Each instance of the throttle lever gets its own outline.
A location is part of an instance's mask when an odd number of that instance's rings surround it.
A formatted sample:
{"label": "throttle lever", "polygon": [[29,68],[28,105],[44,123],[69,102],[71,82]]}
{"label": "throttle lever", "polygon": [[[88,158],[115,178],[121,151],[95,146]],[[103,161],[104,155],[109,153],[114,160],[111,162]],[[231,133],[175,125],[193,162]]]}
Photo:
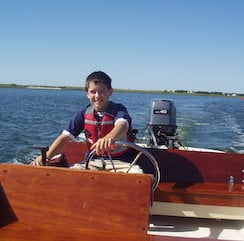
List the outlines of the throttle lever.
{"label": "throttle lever", "polygon": [[37,145],[32,146],[36,149],[41,150],[42,158],[42,162],[44,166],[46,165],[46,161],[47,157],[46,153],[49,149],[49,147],[47,146]]}

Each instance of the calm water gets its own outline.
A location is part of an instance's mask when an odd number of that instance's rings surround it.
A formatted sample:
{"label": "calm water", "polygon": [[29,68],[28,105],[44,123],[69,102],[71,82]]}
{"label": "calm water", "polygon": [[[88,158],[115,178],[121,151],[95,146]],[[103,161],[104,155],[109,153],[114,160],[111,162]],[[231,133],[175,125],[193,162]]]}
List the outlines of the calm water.
{"label": "calm water", "polygon": [[[29,89],[5,88],[0,88],[0,162],[27,162],[34,158],[39,153],[33,149],[33,144],[39,144],[50,145],[67,124],[69,120],[76,110],[82,105],[88,103],[85,92],[77,90],[51,90]],[[177,133],[184,145],[207,148],[211,148],[233,152],[244,153],[244,101],[239,98],[199,96],[170,95],[154,94],[132,93],[125,93],[115,92],[112,97],[113,101],[123,103],[128,109],[133,119],[133,124],[134,128],[139,130],[138,137],[144,136],[147,124],[150,101],[153,99],[169,99],[174,101],[177,109]]]}

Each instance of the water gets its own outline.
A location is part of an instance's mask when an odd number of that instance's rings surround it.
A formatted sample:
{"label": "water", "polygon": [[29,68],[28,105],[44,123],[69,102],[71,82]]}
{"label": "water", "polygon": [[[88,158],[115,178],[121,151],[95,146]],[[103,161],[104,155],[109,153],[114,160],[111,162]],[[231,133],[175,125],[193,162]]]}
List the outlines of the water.
{"label": "water", "polygon": [[[59,135],[68,122],[71,117],[80,106],[88,103],[86,95],[84,91],[76,90],[52,90],[13,88],[0,88],[0,162],[18,162],[27,163],[40,153],[36,150],[32,148],[34,144],[50,145],[55,138]],[[147,125],[150,101],[153,99],[169,99],[174,101],[177,109],[177,133],[184,145],[197,147],[217,149],[232,152],[244,153],[244,101],[239,98],[201,96],[171,95],[121,92],[113,92],[112,100],[116,102],[120,102],[127,106],[128,110],[132,116],[134,128],[139,130],[138,137],[144,136]]]}

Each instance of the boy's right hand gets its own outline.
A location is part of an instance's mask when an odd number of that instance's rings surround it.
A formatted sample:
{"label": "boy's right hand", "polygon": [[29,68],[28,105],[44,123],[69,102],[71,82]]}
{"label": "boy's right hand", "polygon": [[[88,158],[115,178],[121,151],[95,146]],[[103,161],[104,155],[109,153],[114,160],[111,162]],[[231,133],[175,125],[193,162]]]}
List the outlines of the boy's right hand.
{"label": "boy's right hand", "polygon": [[95,149],[96,150],[96,154],[99,155],[103,155],[107,152],[111,151],[114,147],[114,139],[112,138],[104,138],[106,137],[98,139],[98,141],[91,146],[91,149]]}
{"label": "boy's right hand", "polygon": [[39,166],[43,166],[42,157],[43,156],[38,156],[35,160],[30,163],[30,165]]}

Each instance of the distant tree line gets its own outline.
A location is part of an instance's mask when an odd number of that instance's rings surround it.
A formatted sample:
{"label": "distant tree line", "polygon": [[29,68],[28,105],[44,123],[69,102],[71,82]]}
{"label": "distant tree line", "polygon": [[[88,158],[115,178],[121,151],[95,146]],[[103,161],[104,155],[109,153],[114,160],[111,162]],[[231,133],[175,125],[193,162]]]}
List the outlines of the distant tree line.
{"label": "distant tree line", "polygon": [[[198,91],[180,90],[173,90],[175,91],[169,90],[141,90],[123,89],[114,89],[115,91],[122,92],[135,92],[148,93],[152,93],[165,94],[163,93],[172,94],[181,94],[200,95],[208,95],[223,96],[244,97],[244,93],[226,93],[218,91],[208,92],[210,91]],[[30,85],[26,85],[8,84],[0,84],[0,87],[19,88],[26,88]],[[84,88],[82,87],[63,86],[41,86],[40,84],[40,87],[58,87],[62,89],[68,89],[66,90],[73,89],[77,89],[84,90]],[[32,86],[37,86],[35,85],[34,85]]]}
{"label": "distant tree line", "polygon": [[210,91],[196,91],[180,90],[176,90],[174,91],[169,91],[172,92],[182,94],[189,94],[204,95],[217,95],[232,96],[244,96],[244,94],[238,93],[226,93],[218,91],[208,92]]}

